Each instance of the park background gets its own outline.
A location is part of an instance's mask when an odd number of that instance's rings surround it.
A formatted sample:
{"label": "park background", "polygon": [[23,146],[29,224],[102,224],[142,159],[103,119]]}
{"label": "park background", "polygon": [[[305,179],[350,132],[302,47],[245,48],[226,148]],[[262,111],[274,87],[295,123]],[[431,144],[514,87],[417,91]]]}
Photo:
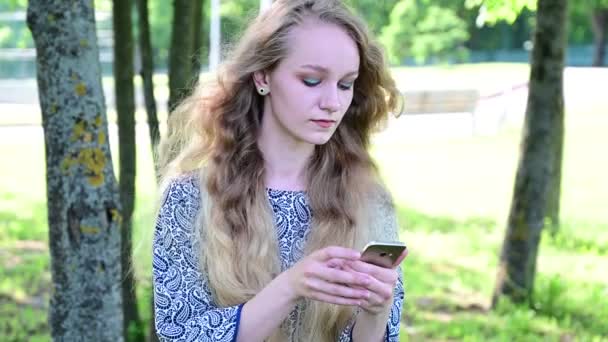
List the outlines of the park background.
{"label": "park background", "polygon": [[[411,253],[405,263],[406,301],[403,309],[401,341],[490,340],[608,341],[608,203],[608,160],[606,156],[608,120],[608,69],[603,68],[602,48],[608,28],[608,4],[600,1],[570,1],[564,76],[565,124],[560,224],[556,231],[543,230],[531,303],[517,304],[504,301],[491,308],[501,245],[512,199],[524,122],[536,12],[533,6],[500,11],[483,11],[484,1],[351,0],[350,4],[363,16],[385,46],[393,66],[392,72],[403,93],[422,91],[435,95],[447,90],[473,91],[477,93],[471,112],[404,115],[389,122],[388,128],[374,138],[373,155],[394,197],[402,229],[400,238],[408,244]],[[44,137],[36,83],[34,42],[25,22],[27,1],[1,0],[0,5],[0,341],[45,341],[51,339],[48,316],[51,281],[47,211]],[[141,79],[135,76],[137,169],[135,207],[133,214],[133,258],[141,333],[132,331],[128,339],[135,341],[149,333],[151,284],[151,235],[154,223],[157,192]],[[173,19],[172,1],[148,0],[154,63],[154,90],[162,132],[166,120],[169,95],[168,70]],[[118,142],[114,93],[112,1],[95,1],[97,33],[114,168],[118,176]],[[227,0],[220,3],[221,43],[225,46],[236,39],[243,26],[261,8],[258,0]],[[203,78],[213,69],[208,60],[211,35],[212,1],[203,1],[199,54]],[[135,71],[141,67],[140,52],[135,48]]]}

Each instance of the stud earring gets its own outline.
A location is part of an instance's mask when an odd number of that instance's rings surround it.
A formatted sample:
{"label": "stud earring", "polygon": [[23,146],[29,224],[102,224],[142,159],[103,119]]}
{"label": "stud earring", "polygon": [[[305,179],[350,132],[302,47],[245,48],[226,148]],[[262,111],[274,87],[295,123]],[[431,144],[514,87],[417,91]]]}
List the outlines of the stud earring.
{"label": "stud earring", "polygon": [[258,93],[263,96],[267,94],[269,92],[267,88],[263,87],[259,87],[261,88],[258,88]]}

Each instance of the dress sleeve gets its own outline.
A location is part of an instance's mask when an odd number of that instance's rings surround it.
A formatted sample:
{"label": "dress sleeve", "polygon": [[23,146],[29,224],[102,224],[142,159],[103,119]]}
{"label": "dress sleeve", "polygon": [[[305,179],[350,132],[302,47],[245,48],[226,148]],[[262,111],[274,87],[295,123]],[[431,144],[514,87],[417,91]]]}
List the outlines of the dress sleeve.
{"label": "dress sleeve", "polygon": [[194,225],[200,205],[200,193],[194,179],[182,179],[172,182],[165,191],[155,226],[153,245],[153,276],[155,323],[156,332],[161,341],[198,341],[203,342],[236,341],[239,326],[241,310],[243,304],[229,307],[217,307],[214,303],[206,276],[199,270],[197,250],[193,237]]}

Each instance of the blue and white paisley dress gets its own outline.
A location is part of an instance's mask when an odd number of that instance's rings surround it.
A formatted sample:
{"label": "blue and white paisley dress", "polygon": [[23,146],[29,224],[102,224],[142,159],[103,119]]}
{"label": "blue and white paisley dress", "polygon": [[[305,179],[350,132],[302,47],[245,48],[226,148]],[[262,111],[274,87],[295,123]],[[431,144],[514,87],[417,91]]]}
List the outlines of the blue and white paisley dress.
{"label": "blue and white paisley dress", "polygon": [[[227,307],[218,307],[214,302],[205,274],[201,273],[198,266],[198,255],[193,228],[201,203],[197,177],[192,174],[175,179],[165,191],[156,223],[153,244],[153,275],[155,318],[155,323],[157,334],[161,341],[178,341],[225,342],[236,341],[243,304]],[[267,189],[267,196],[273,212],[278,235],[280,256],[283,270],[289,268],[302,257],[306,239],[309,232],[312,214],[308,205],[306,193],[302,191],[287,191]],[[404,296],[403,282],[400,275],[394,295],[393,305],[387,326],[386,341],[398,342],[401,309]],[[293,333],[298,322],[301,307],[297,306],[287,319],[288,326]],[[341,342],[352,341],[352,323],[335,339]]]}

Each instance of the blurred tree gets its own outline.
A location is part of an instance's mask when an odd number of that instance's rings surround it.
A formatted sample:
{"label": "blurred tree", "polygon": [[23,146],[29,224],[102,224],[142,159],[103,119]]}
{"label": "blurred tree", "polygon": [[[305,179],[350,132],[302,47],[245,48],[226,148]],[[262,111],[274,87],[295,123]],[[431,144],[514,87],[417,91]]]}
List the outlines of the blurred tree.
{"label": "blurred tree", "polygon": [[591,13],[592,27],[594,35],[594,42],[595,46],[592,66],[603,66],[605,61],[606,49],[606,37],[608,34],[608,0],[591,0],[593,1]]}
{"label": "blurred tree", "polygon": [[120,239],[121,209],[119,194],[114,175],[109,145],[105,103],[102,87],[92,0],[29,0],[26,22],[35,40],[38,88],[45,140],[49,237],[51,260],[52,287],[49,314],[49,323],[53,340],[60,341],[123,341],[123,321],[121,287]]}
{"label": "blurred tree", "polygon": [[206,1],[204,0],[196,0],[194,4],[193,33],[192,60],[192,73],[194,78],[198,80],[198,75],[201,71],[201,67],[203,58],[206,54],[207,49],[203,47],[208,40],[206,34],[207,30],[205,28],[207,22],[203,11]]}
{"label": "blurred tree", "polygon": [[400,0],[391,12],[389,25],[382,29],[381,40],[386,46],[390,60],[396,64],[400,64],[404,58],[413,57],[419,64],[434,58],[445,61],[451,58],[463,59],[467,52],[463,44],[468,38],[468,34],[466,24],[456,13],[453,8],[440,6],[434,2],[414,0]]}
{"label": "blurred tree", "polygon": [[[563,125],[558,121],[554,121],[556,126],[552,127],[552,131],[559,137],[553,146],[555,158],[552,159],[554,163],[551,168],[552,172],[549,179],[549,188],[547,196],[545,217],[555,233],[559,226],[560,199],[561,197],[561,180],[563,141]],[[493,23],[499,20],[514,20],[518,13],[526,9],[532,10],[536,10],[538,4],[531,0],[511,0],[506,2],[499,0],[466,0],[469,5],[479,5],[480,11],[479,18],[488,22]],[[563,101],[563,95],[558,95],[554,97],[554,101]],[[528,98],[532,98],[532,91],[536,92],[540,90],[530,88],[530,93]],[[567,20],[563,19],[563,24],[567,28]],[[608,1],[606,0],[587,0],[590,1]],[[532,58],[532,65],[536,62]],[[539,33],[536,29],[535,35]],[[565,45],[563,48],[565,56]],[[537,12],[537,22],[539,16]],[[563,44],[567,44],[565,40]]]}
{"label": "blurred tree", "polygon": [[137,14],[138,21],[139,47],[140,52],[139,56],[141,60],[141,70],[138,72],[142,80],[143,89],[143,93],[146,109],[149,132],[153,157],[156,165],[156,160],[157,156],[154,151],[160,139],[159,123],[158,119],[153,79],[154,69],[154,60],[150,35],[149,13],[148,6],[148,0],[136,0]]}
{"label": "blurred tree", "polygon": [[564,126],[563,71],[564,67],[566,39],[567,0],[539,0],[531,64],[528,100],[519,162],[505,238],[502,247],[496,285],[492,301],[494,306],[503,294],[517,302],[525,302],[531,299],[536,268],[536,261],[542,230],[548,220],[550,224],[557,224],[551,212],[552,198],[557,198],[559,203]]}
{"label": "blurred tree", "polygon": [[186,96],[191,85],[192,77],[192,58],[193,36],[194,32],[193,28],[194,22],[194,2],[190,0],[174,0],[173,5],[174,5],[170,52],[169,61],[169,101],[168,105],[169,111],[172,111],[181,99]]}
{"label": "blurred tree", "polygon": [[[571,32],[569,40],[577,42],[585,42],[589,32],[593,36],[594,50],[592,62],[592,66],[603,66],[605,62],[606,48],[606,43],[608,32],[608,0],[581,0],[577,1],[573,1],[570,6],[570,14],[569,19]],[[587,29],[591,26],[591,30]]]}
{"label": "blurred tree", "polygon": [[135,107],[134,92],[134,72],[133,57],[134,45],[132,27],[132,0],[113,0],[114,65],[115,95],[118,128],[119,150],[119,182],[122,211],[121,236],[122,292],[123,300],[123,313],[124,337],[125,341],[143,341],[144,338],[137,307],[136,286],[132,265],[132,216],[134,208],[135,193],[136,159]]}

